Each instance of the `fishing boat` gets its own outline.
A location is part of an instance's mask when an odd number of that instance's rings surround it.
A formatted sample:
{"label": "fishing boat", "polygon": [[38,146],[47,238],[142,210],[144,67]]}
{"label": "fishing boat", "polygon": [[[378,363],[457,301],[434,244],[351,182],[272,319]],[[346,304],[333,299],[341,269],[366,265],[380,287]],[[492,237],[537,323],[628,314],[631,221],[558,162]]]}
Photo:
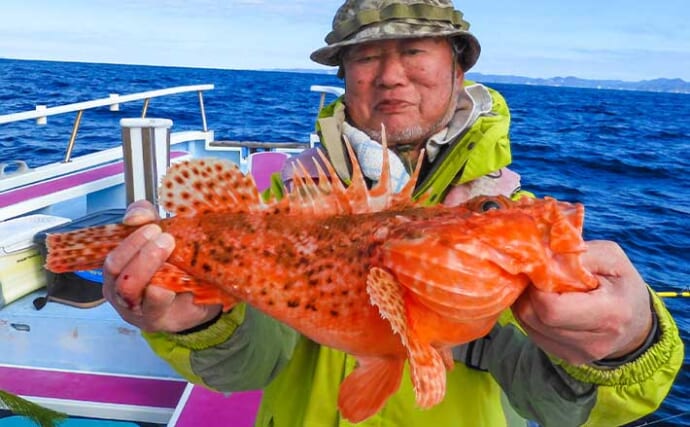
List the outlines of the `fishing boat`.
{"label": "fishing boat", "polygon": [[[199,412],[216,413],[216,419],[223,420],[223,413],[232,413],[233,426],[252,426],[261,392],[219,394],[189,384],[151,351],[136,328],[124,322],[102,297],[99,271],[81,272],[67,276],[55,276],[44,270],[41,238],[47,230],[62,230],[110,222],[119,222],[127,204],[136,199],[146,198],[155,202],[155,187],[170,164],[188,158],[212,156],[231,160],[253,175],[260,190],[268,186],[270,174],[280,169],[286,158],[318,143],[317,135],[306,135],[303,142],[230,141],[217,139],[207,123],[203,96],[214,89],[213,83],[167,88],[129,94],[110,94],[104,98],[50,107],[38,105],[32,110],[0,116],[0,126],[25,121],[35,121],[37,126],[48,126],[55,116],[76,116],[61,161],[33,168],[21,159],[0,159],[0,343],[0,389],[17,394],[40,405],[66,413],[71,417],[64,425],[145,425],[192,426],[203,418],[207,427],[214,424]],[[82,122],[93,118],[93,112],[105,109],[117,114],[123,104],[143,105],[137,117],[122,117],[117,125],[105,130],[115,143],[113,147],[77,156],[73,155]],[[148,117],[149,105],[168,97],[185,97],[185,102],[198,103],[198,129],[176,131],[175,122],[164,116]],[[320,108],[328,96],[341,96],[342,88],[314,85],[311,90],[321,93]],[[23,425],[20,417],[6,412],[0,420],[0,427]]]}

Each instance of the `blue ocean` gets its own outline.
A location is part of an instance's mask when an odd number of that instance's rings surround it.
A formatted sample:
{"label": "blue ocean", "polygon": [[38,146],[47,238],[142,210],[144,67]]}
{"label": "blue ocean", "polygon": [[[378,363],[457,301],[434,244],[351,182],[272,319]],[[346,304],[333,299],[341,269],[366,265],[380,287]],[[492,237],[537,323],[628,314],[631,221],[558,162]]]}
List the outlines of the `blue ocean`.
{"label": "blue ocean", "polygon": [[[512,130],[513,170],[521,174],[523,187],[541,196],[549,195],[566,200],[583,202],[586,207],[585,238],[614,240],[622,246],[648,283],[657,291],[681,291],[690,288],[690,95],[678,94],[496,84],[486,83],[504,95],[512,110]],[[219,140],[276,141],[307,141],[317,113],[319,95],[309,91],[310,84],[342,85],[334,75],[264,71],[248,71],[9,60],[0,59],[0,115],[34,109],[36,103],[50,106],[107,97],[111,93],[125,94],[181,85],[213,83],[216,89],[204,94],[208,124]],[[48,117],[48,126],[36,126],[33,121],[0,126],[0,161],[23,159],[33,167],[62,159],[75,117]],[[86,112],[73,155],[115,146],[120,142],[119,119],[140,116],[141,104],[123,104],[121,112],[111,112],[107,108]],[[684,369],[662,407],[652,416],[633,425],[690,425],[690,356],[686,356]],[[160,117],[159,110],[175,122],[173,130],[199,128],[200,120],[196,101],[188,95],[151,101],[148,117]],[[676,319],[686,345],[690,343],[690,298],[668,298],[666,302]]]}

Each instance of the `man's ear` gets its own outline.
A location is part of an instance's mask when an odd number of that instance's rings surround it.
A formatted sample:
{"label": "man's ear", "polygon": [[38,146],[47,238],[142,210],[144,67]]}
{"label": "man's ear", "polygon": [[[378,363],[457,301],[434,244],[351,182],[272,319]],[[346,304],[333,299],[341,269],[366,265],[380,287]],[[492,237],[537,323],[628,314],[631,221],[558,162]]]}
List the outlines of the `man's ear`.
{"label": "man's ear", "polygon": [[465,73],[462,67],[457,59],[456,60],[455,73],[455,77],[459,85],[462,86],[464,79],[464,75]]}

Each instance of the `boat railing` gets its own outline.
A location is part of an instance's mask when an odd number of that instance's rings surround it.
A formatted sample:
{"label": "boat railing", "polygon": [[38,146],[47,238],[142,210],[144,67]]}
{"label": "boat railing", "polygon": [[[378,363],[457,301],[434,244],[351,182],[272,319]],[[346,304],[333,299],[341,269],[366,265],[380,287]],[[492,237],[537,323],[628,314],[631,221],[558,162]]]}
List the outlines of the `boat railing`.
{"label": "boat railing", "polygon": [[319,85],[310,85],[310,90],[314,92],[320,92],[321,94],[320,98],[318,111],[321,111],[325,104],[326,96],[329,94],[339,97],[344,94],[344,89],[340,87],[333,86]]}
{"label": "boat railing", "polygon": [[[319,144],[319,137],[313,132],[309,137],[309,141],[301,142],[240,141],[216,140],[214,132],[207,127],[203,99],[203,91],[213,89],[213,85],[184,86],[125,95],[111,95],[106,98],[11,114],[0,116],[0,125],[25,120],[35,120],[40,125],[47,124],[47,117],[77,112],[76,118],[64,160],[32,168],[27,167],[21,160],[3,159],[0,166],[0,221],[38,210],[52,208],[53,204],[61,203],[71,198],[87,197],[87,208],[91,206],[89,200],[98,200],[101,194],[116,191],[124,180],[121,170],[123,159],[122,145],[86,154],[72,157],[71,153],[84,111],[104,107],[117,111],[122,103],[145,100],[141,118],[146,118],[149,102],[152,98],[197,91],[201,116],[201,129],[170,132],[170,147],[177,145],[176,155],[185,152],[190,156],[217,155],[237,162],[243,170],[249,170],[249,158],[253,153],[265,151],[276,151],[294,154]],[[336,87],[313,85],[309,90],[321,93],[321,110],[327,95],[340,96],[344,89]],[[68,181],[72,184],[69,188],[61,189],[55,182],[62,184]],[[75,175],[80,175],[80,185],[73,184]]]}
{"label": "boat railing", "polygon": [[[320,139],[316,133],[312,132],[309,136],[309,142],[273,141],[222,140],[215,140],[207,142],[205,149],[210,152],[218,150],[229,151],[235,151],[238,153],[241,167],[247,167],[250,154],[265,151],[276,151],[291,154],[297,154],[308,148],[312,148],[320,144]],[[323,108],[328,94],[337,97],[344,95],[344,89],[336,86],[320,85],[310,85],[310,91],[320,93],[320,97],[318,109],[319,113]]]}
{"label": "boat railing", "polygon": [[9,163],[4,163],[2,168],[14,168],[13,173],[5,174],[0,181],[0,191],[11,189],[38,180],[56,176],[66,173],[121,159],[122,151],[119,147],[112,149],[108,149],[76,158],[72,157],[73,148],[77,137],[84,112],[98,108],[107,107],[112,111],[119,111],[120,105],[137,101],[144,101],[140,116],[145,119],[151,99],[161,97],[192,92],[197,92],[201,122],[201,129],[196,131],[185,131],[172,133],[171,144],[194,140],[205,140],[209,141],[213,139],[213,132],[208,129],[202,92],[214,89],[214,84],[201,84],[196,85],[181,86],[123,95],[113,93],[106,98],[97,99],[81,102],[49,107],[42,105],[37,105],[34,110],[8,114],[0,115],[0,124],[5,124],[28,120],[36,120],[37,125],[46,125],[48,117],[62,114],[77,113],[72,129],[71,135],[62,162],[50,164],[33,169],[29,169],[30,173],[26,173],[28,169],[21,166],[21,161],[7,159]]}

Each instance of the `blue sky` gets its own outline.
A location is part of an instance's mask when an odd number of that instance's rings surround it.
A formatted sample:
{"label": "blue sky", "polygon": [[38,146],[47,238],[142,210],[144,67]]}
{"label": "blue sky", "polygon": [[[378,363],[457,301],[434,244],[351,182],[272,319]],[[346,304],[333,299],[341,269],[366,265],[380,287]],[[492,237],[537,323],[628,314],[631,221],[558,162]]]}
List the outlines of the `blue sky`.
{"label": "blue sky", "polygon": [[[330,30],[331,18],[342,0],[2,0],[0,6],[0,57],[15,58],[246,69],[287,68],[322,68],[308,59],[310,52],[322,45],[324,36]],[[660,0],[649,2],[634,2],[618,0],[582,0],[568,3],[542,0],[512,0],[474,1],[455,0],[456,7],[462,10],[482,45],[482,55],[474,71],[490,74],[509,74],[536,77],[570,76],[599,79],[640,80],[664,77],[690,79],[690,4],[685,0]]]}

